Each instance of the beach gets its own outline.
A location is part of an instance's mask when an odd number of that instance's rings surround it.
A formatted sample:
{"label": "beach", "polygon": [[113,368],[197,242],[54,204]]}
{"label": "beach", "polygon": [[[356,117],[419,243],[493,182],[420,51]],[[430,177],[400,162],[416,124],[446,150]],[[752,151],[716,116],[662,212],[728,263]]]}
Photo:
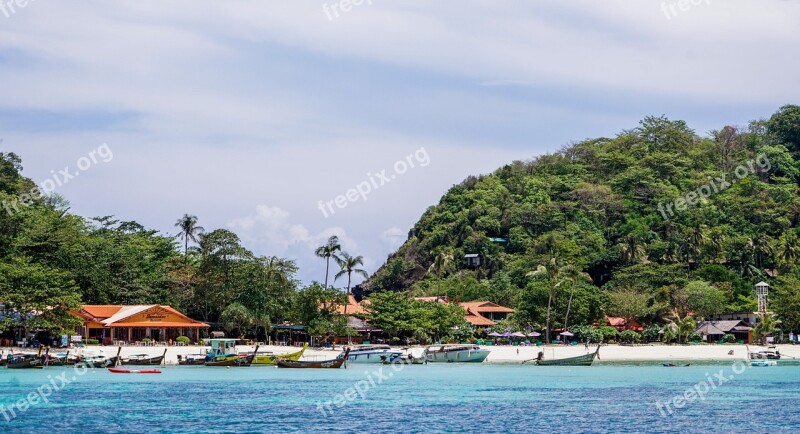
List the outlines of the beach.
{"label": "beach", "polygon": [[[739,360],[747,357],[747,345],[659,345],[650,345],[629,346],[617,345],[601,345],[598,362],[714,361],[720,362]],[[539,352],[544,352],[544,359],[554,359],[579,356],[595,350],[597,345],[590,346],[588,351],[583,345],[571,346],[548,345],[543,347],[501,345],[503,346],[481,346],[492,351],[484,363],[495,364],[512,364],[535,359]],[[161,356],[167,349],[165,365],[178,365],[178,354],[182,357],[204,354],[211,348],[207,346],[145,346],[122,346],[120,355],[124,359],[134,355]],[[340,345],[334,349],[308,348],[304,354],[303,360],[321,360],[333,358],[344,349]],[[88,346],[90,347],[70,349],[70,354],[102,354],[108,356],[115,356],[119,347],[107,346]],[[800,359],[800,345],[776,345],[777,350],[781,353],[784,360]],[[298,351],[301,347],[265,345],[258,348],[259,353],[270,352],[279,355]],[[422,346],[394,347],[409,352],[419,357],[426,347]],[[255,346],[237,346],[238,352],[253,352]],[[39,350],[28,348],[24,349],[14,348],[14,352],[35,352]],[[67,349],[52,349],[52,353],[64,353]],[[10,348],[3,348],[3,354],[9,354]],[[751,350],[764,347],[749,346]]]}

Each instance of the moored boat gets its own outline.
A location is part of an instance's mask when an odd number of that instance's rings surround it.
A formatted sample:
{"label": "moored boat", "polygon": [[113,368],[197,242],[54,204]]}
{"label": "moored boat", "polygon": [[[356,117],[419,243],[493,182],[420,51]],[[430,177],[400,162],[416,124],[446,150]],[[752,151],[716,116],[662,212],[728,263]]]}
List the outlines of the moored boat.
{"label": "moored boat", "polygon": [[121,360],[120,355],[121,351],[121,347],[119,347],[116,356],[110,357],[105,356],[102,349],[99,354],[84,354],[80,359],[79,363],[84,365],[88,367],[97,368],[105,368],[110,367],[117,366]]}
{"label": "moored boat", "polygon": [[337,369],[342,367],[348,360],[348,355],[351,349],[346,349],[344,353],[341,354],[334,359],[322,361],[295,361],[280,359],[278,359],[276,363],[279,368],[323,368]]}
{"label": "moored boat", "polygon": [[780,360],[781,356],[780,352],[774,347],[769,347],[765,350],[756,350],[750,351],[749,347],[747,347],[748,353],[748,358],[752,360]]}
{"label": "moored boat", "polygon": [[163,373],[160,370],[156,369],[134,370],[114,368],[108,368],[109,373],[122,374],[159,374]]}
{"label": "moored boat", "polygon": [[236,339],[210,339],[211,350],[206,357],[204,364],[205,366],[226,367],[243,367],[250,366],[254,357],[258,350],[258,346],[256,346],[254,353],[249,355],[240,355],[235,351]]}
{"label": "moored boat", "polygon": [[[257,365],[276,365],[277,359],[287,360],[292,361],[297,361],[301,358],[308,347],[308,345],[306,342],[301,350],[295,352],[277,355],[270,353],[254,353],[255,355],[253,359],[252,364]],[[250,354],[240,354],[246,356]]]}
{"label": "moored boat", "polygon": [[752,367],[764,367],[775,366],[777,365],[777,361],[773,360],[769,360],[763,359],[761,360],[751,360],[751,363],[750,363]]}
{"label": "moored boat", "polygon": [[185,356],[179,355],[177,357],[179,365],[184,366],[201,366],[205,364],[206,360],[206,354],[190,354]]}
{"label": "moored boat", "polygon": [[9,354],[8,358],[6,361],[6,367],[10,369],[40,369],[44,367],[44,359],[38,354],[27,354],[19,353],[17,354]]}
{"label": "moored boat", "polygon": [[600,345],[598,345],[595,352],[579,356],[560,359],[544,360],[544,353],[540,352],[536,360],[536,364],[540,366],[591,366],[594,360],[599,354]]}
{"label": "moored boat", "polygon": [[486,349],[481,349],[478,345],[470,344],[461,344],[459,345],[452,345],[430,346],[425,351],[425,360],[429,363],[443,362],[450,363],[481,363],[490,355],[490,350]]}
{"label": "moored boat", "polygon": [[347,363],[381,363],[385,360],[400,356],[402,355],[402,352],[397,350],[392,350],[389,345],[360,345],[350,348]]}
{"label": "moored boat", "polygon": [[145,354],[141,355],[132,355],[127,359],[123,359],[122,362],[123,365],[158,365],[162,364],[165,358],[167,350],[165,349],[163,354],[161,356],[151,357]]}

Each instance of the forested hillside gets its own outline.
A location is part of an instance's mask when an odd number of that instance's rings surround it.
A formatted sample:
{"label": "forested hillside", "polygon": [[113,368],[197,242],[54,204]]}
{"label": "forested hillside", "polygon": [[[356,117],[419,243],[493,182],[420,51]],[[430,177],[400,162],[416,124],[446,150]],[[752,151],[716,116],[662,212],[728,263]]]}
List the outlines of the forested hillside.
{"label": "forested hillside", "polygon": [[[554,324],[563,323],[569,309],[569,323],[588,323],[606,313],[653,322],[668,314],[704,314],[756,309],[753,283],[766,279],[771,285],[770,309],[778,312],[786,325],[797,330],[800,301],[800,270],[798,266],[798,216],[800,212],[800,107],[788,105],[766,119],[752,121],[748,126],[723,126],[718,130],[698,135],[685,122],[647,116],[636,128],[622,131],[615,137],[584,140],[530,161],[515,161],[486,176],[471,176],[448,191],[438,205],[430,207],[411,230],[408,241],[362,286],[369,291],[409,291],[419,295],[443,295],[462,300],[488,299],[517,308],[516,321],[522,324],[544,324],[548,301],[552,306]],[[464,255],[479,254],[482,262],[478,268],[468,268]]]}

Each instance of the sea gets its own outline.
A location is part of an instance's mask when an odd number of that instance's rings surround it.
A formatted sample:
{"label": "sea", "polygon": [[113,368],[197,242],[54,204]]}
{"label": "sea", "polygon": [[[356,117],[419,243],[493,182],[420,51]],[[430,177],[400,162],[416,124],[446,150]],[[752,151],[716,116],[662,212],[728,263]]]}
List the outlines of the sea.
{"label": "sea", "polygon": [[746,361],[669,367],[658,364],[599,364],[589,367],[543,367],[527,364],[508,365],[494,364],[351,365],[346,369],[279,369],[275,367],[218,368],[163,366],[160,374],[114,374],[102,369],[79,367],[50,367],[40,370],[0,370],[0,433],[315,433],[336,432],[359,433],[478,433],[800,433],[800,364],[781,361],[777,366],[751,367]]}

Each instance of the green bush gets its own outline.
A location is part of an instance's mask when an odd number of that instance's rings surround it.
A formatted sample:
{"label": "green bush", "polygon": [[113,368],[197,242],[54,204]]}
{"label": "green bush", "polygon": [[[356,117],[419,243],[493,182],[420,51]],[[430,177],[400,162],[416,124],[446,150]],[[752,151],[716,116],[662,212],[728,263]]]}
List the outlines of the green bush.
{"label": "green bush", "polygon": [[185,344],[185,345],[189,345],[191,341],[190,340],[188,337],[184,336],[180,336],[176,338],[176,342],[181,342]]}
{"label": "green bush", "polygon": [[736,339],[734,335],[730,334],[724,334],[721,340],[724,343],[735,343],[736,341]]}
{"label": "green bush", "polygon": [[580,326],[573,326],[570,330],[574,335],[574,339],[578,342],[584,343],[588,341],[589,342],[601,342],[603,339],[603,333],[597,328],[585,325]]}
{"label": "green bush", "polygon": [[649,342],[659,341],[660,332],[661,328],[655,324],[650,324],[642,333],[642,338]]}
{"label": "green bush", "polygon": [[86,339],[83,341],[85,345],[99,345],[99,340],[95,339]]}
{"label": "green bush", "polygon": [[616,339],[618,335],[618,331],[613,327],[609,326],[604,326],[599,328],[599,330],[602,334],[604,342],[605,341],[609,341],[616,340]]}
{"label": "green bush", "polygon": [[142,339],[142,342],[150,342],[153,340],[150,338],[146,337]]}
{"label": "green bush", "polygon": [[641,339],[641,335],[633,330],[625,330],[619,334],[620,340],[625,343],[638,343]]}

